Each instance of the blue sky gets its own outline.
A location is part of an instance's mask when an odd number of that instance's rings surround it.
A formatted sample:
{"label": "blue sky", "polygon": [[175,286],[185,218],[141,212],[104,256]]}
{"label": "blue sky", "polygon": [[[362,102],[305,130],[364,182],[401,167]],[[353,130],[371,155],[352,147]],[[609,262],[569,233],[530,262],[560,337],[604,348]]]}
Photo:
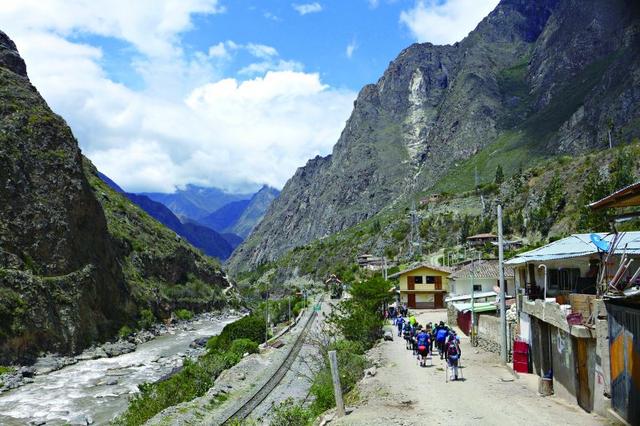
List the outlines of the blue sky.
{"label": "blue sky", "polygon": [[353,101],[363,84],[375,83],[398,53],[413,42],[453,43],[460,40],[495,7],[498,0],[326,0],[312,1],[256,0],[4,0],[0,13],[0,27],[15,41],[28,66],[29,75],[54,111],[66,118],[86,155],[104,172],[129,191],[170,191],[188,184],[220,187],[232,191],[247,191],[266,184],[281,188],[289,177],[312,156],[329,154],[352,110]]}

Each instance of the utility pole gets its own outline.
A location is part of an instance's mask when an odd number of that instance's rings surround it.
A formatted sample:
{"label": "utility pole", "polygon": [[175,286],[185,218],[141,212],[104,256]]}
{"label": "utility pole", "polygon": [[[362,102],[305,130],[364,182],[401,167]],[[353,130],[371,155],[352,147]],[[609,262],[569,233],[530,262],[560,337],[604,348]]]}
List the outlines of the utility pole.
{"label": "utility pole", "polygon": [[472,346],[476,346],[476,341],[475,334],[476,330],[475,321],[475,312],[474,308],[475,304],[475,260],[472,256],[471,271],[471,281],[472,285],[471,302],[471,340]]}
{"label": "utility pole", "polygon": [[498,231],[499,265],[500,293],[500,306],[501,338],[502,342],[501,347],[501,358],[503,363],[507,364],[507,335],[506,312],[506,298],[504,274],[504,264],[503,241],[502,210],[502,207],[499,203],[497,207],[498,223]]}
{"label": "utility pole", "polygon": [[383,256],[383,272],[384,280],[387,281],[388,279],[387,265],[386,261],[386,257]]}
{"label": "utility pole", "polygon": [[266,281],[266,305],[265,314],[266,318],[265,333],[265,345],[268,340],[269,322],[269,284],[267,279]]}

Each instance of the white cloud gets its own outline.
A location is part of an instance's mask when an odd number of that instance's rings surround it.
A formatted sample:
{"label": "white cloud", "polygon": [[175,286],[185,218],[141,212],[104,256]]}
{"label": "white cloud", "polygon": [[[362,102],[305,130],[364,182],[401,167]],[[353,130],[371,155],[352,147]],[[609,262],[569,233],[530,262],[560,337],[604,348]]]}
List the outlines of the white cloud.
{"label": "white cloud", "polygon": [[[242,190],[264,183],[279,187],[311,156],[328,153],[338,137],[351,110],[355,93],[325,86],[317,74],[304,73],[302,64],[280,58],[275,48],[255,43],[242,45],[229,41],[215,44],[204,52],[184,52],[179,35],[192,27],[191,16],[196,13],[218,13],[222,10],[216,1],[149,1],[146,10],[134,2],[132,7],[113,6],[97,1],[74,2],[77,12],[62,0],[55,2],[22,1],[0,8],[0,19],[8,35],[13,38],[27,63],[30,78],[54,110],[69,122],[84,152],[100,169],[129,191],[169,191],[189,183]],[[142,88],[117,82],[105,71],[105,52],[90,43],[91,38],[69,36],[97,34],[125,41],[133,47],[131,66],[136,78],[143,80]],[[224,77],[218,64],[231,59],[238,50],[244,50],[260,61],[245,71],[248,81]]]}
{"label": "white cloud", "polygon": [[224,43],[223,42],[219,42],[219,43],[210,47],[208,52],[211,57],[225,58],[229,57],[229,53],[226,48]]}
{"label": "white cloud", "polygon": [[435,0],[416,0],[413,8],[401,12],[400,22],[407,26],[415,39],[420,42],[430,42],[436,44],[451,44],[461,40],[476,27],[478,23],[494,9],[500,0],[447,0],[443,2]]}
{"label": "white cloud", "polygon": [[249,43],[246,47],[250,54],[258,58],[265,59],[273,57],[278,55],[277,50],[273,47],[261,44]]}
{"label": "white cloud", "polygon": [[321,4],[317,2],[312,2],[314,3],[296,4],[297,3],[292,4],[293,9],[297,11],[300,15],[304,15],[312,13],[316,13],[320,12],[324,9],[323,8]]}
{"label": "white cloud", "polygon": [[346,55],[349,59],[352,58],[353,54],[358,47],[359,47],[355,38],[347,45],[345,53]]}
{"label": "white cloud", "polygon": [[375,9],[376,8],[379,6],[379,0],[367,0],[369,4],[370,7]]}

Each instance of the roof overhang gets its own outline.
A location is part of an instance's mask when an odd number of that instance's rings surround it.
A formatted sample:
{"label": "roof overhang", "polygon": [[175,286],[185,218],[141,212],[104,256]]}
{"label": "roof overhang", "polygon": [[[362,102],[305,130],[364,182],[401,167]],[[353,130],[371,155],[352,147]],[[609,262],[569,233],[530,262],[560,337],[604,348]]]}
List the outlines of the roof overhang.
{"label": "roof overhang", "polygon": [[631,207],[640,206],[640,181],[619,190],[610,195],[590,204],[589,207],[594,210],[598,210],[608,208],[612,208]]}

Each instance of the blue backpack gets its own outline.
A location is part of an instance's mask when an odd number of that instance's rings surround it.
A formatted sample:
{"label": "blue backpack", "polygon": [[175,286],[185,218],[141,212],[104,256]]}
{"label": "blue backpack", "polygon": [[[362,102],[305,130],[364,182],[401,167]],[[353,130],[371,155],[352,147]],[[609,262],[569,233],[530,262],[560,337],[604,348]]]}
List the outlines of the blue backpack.
{"label": "blue backpack", "polygon": [[417,335],[417,345],[420,346],[427,346],[428,344],[429,337],[427,333],[421,333]]}

